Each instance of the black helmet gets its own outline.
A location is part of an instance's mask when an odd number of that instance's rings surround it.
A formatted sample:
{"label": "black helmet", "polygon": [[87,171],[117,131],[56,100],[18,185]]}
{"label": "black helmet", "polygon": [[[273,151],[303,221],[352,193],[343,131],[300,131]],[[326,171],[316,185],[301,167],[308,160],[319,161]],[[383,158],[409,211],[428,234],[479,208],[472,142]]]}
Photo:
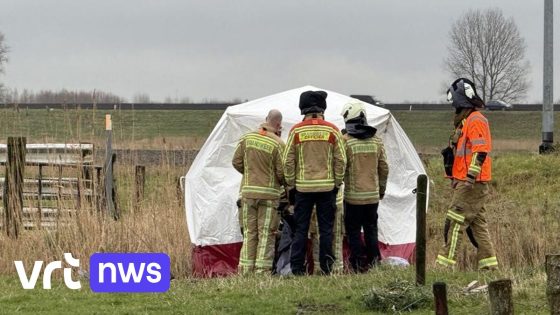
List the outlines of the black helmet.
{"label": "black helmet", "polygon": [[327,92],[323,91],[307,91],[300,94],[299,106],[302,115],[313,113],[322,113],[326,110],[327,104],[326,105]]}
{"label": "black helmet", "polygon": [[452,102],[452,106],[458,109],[468,108],[483,107],[485,106],[481,98],[478,96],[474,82],[471,81],[465,78],[459,78],[453,82],[447,92],[447,98],[449,102]]}

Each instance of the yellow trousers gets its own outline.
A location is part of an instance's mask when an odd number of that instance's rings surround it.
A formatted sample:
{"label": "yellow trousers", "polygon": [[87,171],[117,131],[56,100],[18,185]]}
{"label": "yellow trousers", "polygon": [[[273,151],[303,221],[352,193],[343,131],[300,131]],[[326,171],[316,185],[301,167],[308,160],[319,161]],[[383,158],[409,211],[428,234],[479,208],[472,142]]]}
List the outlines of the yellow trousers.
{"label": "yellow trousers", "polygon": [[442,265],[448,266],[452,266],[456,264],[457,256],[462,240],[464,231],[467,227],[471,228],[475,240],[478,246],[477,253],[478,265],[479,269],[494,268],[498,263],[488,229],[485,205],[489,195],[489,190],[488,183],[482,182],[475,183],[473,187],[467,187],[464,181],[460,181],[455,188],[450,209],[445,217],[451,221],[447,239],[438,256],[436,262]]}
{"label": "yellow trousers", "polygon": [[275,245],[275,234],[278,228],[280,216],[277,214],[278,200],[267,200],[242,198],[241,218],[243,229],[243,243],[240,256],[239,265],[239,271],[243,274],[254,273],[270,273],[272,269]]}

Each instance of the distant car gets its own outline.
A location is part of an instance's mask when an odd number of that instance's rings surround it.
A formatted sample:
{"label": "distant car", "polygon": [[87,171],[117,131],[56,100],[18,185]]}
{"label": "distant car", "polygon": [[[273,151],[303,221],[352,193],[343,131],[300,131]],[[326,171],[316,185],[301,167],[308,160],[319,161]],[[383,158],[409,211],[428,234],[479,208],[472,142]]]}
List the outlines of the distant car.
{"label": "distant car", "polygon": [[500,100],[492,100],[487,103],[486,104],[486,109],[489,110],[509,110],[513,109],[513,106],[510,104]]}
{"label": "distant car", "polygon": [[381,107],[384,107],[384,104],[379,100],[374,97],[375,96],[369,95],[350,95],[350,97],[354,98],[367,103]]}

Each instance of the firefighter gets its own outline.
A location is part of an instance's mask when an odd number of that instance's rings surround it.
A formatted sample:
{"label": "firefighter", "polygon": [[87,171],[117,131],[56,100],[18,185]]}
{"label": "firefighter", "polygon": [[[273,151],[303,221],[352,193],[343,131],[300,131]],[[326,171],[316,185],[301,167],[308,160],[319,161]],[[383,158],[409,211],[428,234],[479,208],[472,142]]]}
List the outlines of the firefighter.
{"label": "firefighter", "polygon": [[463,231],[468,228],[472,233],[471,241],[477,248],[478,269],[495,269],[498,263],[488,229],[485,204],[489,195],[489,182],[491,178],[491,169],[492,163],[490,155],[492,147],[491,136],[488,121],[480,111],[485,105],[477,93],[474,82],[464,78],[460,78],[453,82],[448,91],[448,99],[455,109],[454,132],[450,138],[450,145],[441,153],[448,152],[444,158],[447,164],[446,173],[452,179],[453,195],[450,208],[447,212],[444,233],[444,245],[437,257],[437,263],[446,266],[455,266],[457,255],[462,239]]}
{"label": "firefighter", "polygon": [[293,127],[289,134],[283,159],[284,163],[284,172],[288,186],[295,187],[295,202],[294,217],[296,224],[296,229],[292,246],[290,261],[293,275],[302,275],[306,272],[304,266],[310,221],[313,207],[316,206],[317,215],[320,238],[319,255],[320,268],[324,274],[330,274],[335,258],[332,247],[333,229],[333,223],[335,218],[336,196],[343,179],[346,165],[346,160],[342,136],[336,126],[324,120],[324,112],[327,106],[326,99],[328,94],[323,91],[307,91],[300,94],[299,107],[305,119]]}
{"label": "firefighter", "polygon": [[271,110],[265,121],[257,131],[247,133],[240,140],[235,151],[232,163],[235,169],[243,175],[241,186],[241,204],[240,221],[242,221],[243,243],[239,263],[239,271],[243,274],[254,273],[270,273],[272,268],[274,256],[275,236],[279,223],[279,217],[277,211],[284,178],[282,163],[282,155],[284,148],[284,142],[276,135],[280,131],[282,120],[282,114],[276,110]]}
{"label": "firefighter", "polygon": [[[369,267],[374,265],[382,259],[378,245],[378,230],[377,226],[379,201],[383,199],[386,189],[389,170],[383,142],[376,134],[376,128],[369,126],[367,122],[367,115],[363,103],[354,101],[345,105],[341,114],[346,124],[344,139],[348,163],[345,176],[344,206],[345,212],[344,221],[350,249],[350,255],[349,260],[351,268],[354,272],[365,272]],[[364,246],[361,237],[362,228],[364,233],[365,246],[366,252],[362,251]]]}

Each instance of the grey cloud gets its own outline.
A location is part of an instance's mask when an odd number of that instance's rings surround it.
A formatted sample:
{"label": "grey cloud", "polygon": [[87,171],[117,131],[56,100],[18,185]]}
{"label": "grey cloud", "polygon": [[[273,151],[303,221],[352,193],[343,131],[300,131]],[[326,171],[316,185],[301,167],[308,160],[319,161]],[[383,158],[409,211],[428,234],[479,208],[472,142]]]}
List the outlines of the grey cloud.
{"label": "grey cloud", "polygon": [[404,100],[437,101],[442,100],[441,85],[450,79],[442,66],[446,54],[447,34],[452,22],[470,8],[500,7],[507,16],[513,16],[528,44],[527,56],[532,64],[531,78],[533,82],[528,101],[539,100],[542,96],[542,1],[493,1],[475,0],[466,2],[438,0],[414,1],[361,1],[357,0],[337,1],[250,1],[246,0],[192,1],[63,1],[47,0],[39,1],[0,1],[0,31],[4,32],[12,49],[6,75],[0,79],[11,87],[36,89],[49,88],[91,89],[96,88],[111,91],[129,98],[136,92],[144,91],[160,101],[166,96],[188,96],[196,100],[204,98],[254,98],[308,84],[348,93],[375,93],[386,101],[395,102]]}

